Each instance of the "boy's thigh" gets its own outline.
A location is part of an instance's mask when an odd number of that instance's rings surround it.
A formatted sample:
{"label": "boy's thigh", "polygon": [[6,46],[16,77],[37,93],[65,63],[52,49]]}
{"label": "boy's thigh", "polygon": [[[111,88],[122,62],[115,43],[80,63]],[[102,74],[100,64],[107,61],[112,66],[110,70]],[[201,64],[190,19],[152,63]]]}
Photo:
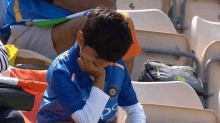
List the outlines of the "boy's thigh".
{"label": "boy's thigh", "polygon": [[34,26],[30,27],[18,25],[13,25],[15,26],[11,26],[11,34],[8,40],[7,44],[12,44],[16,46],[17,48],[22,49],[30,50],[38,53],[47,57],[51,59],[53,59],[58,55],[55,49],[54,48],[51,36],[51,32],[52,28],[39,28]]}

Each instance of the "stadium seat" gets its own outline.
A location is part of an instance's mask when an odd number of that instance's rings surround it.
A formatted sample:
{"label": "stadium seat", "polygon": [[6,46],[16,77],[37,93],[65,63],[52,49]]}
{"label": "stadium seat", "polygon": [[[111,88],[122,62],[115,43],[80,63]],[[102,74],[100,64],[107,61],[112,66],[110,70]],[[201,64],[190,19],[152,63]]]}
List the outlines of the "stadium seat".
{"label": "stadium seat", "polygon": [[[164,32],[148,31],[135,30],[135,33],[139,42],[139,43],[142,48],[146,48],[148,47],[162,49],[171,50],[175,50],[183,52],[190,52],[190,46],[188,40],[189,39],[185,36],[180,34],[166,33]],[[143,65],[143,63],[147,61],[148,60],[158,60],[163,62],[164,63],[172,65],[191,65],[191,63],[190,59],[182,56],[166,55],[153,53],[149,53],[143,52],[143,53],[135,57],[135,60],[133,70],[131,75],[131,79],[134,81],[137,81],[139,76],[141,75],[141,69]]]}
{"label": "stadium seat", "polygon": [[[150,103],[166,105],[173,106],[189,107],[194,108],[203,109],[202,103],[201,102],[195,91],[189,85],[185,83],[180,81],[170,82],[138,82],[132,81],[132,84],[135,91],[136,91],[137,97],[140,103]],[[124,117],[126,114],[121,108],[118,108],[118,117],[119,123],[120,123],[123,121]]]}
{"label": "stadium seat", "polygon": [[[213,96],[209,98],[209,108],[217,112],[219,115],[220,117],[220,111],[218,109],[220,108],[219,101],[220,97],[219,99],[220,82],[219,84],[220,76],[219,77],[220,70],[220,66],[219,61],[212,63],[209,69],[209,91],[214,94]],[[220,41],[213,41],[206,47],[202,55],[202,63],[204,74],[208,74],[206,73],[205,73],[204,69],[207,62],[208,61],[212,58],[220,56]],[[204,79],[203,80],[204,82]]]}
{"label": "stadium seat", "polygon": [[117,5],[117,9],[130,10],[136,10],[151,9],[157,9],[161,10],[166,13],[167,12],[168,12],[169,7],[171,3],[171,0],[117,0],[116,5]]}
{"label": "stadium seat", "polygon": [[197,16],[194,16],[192,21],[191,30],[191,37],[190,41],[192,50],[196,51],[195,52],[195,54],[200,61],[201,62],[202,57],[202,53],[207,46],[213,41],[218,40],[220,40],[220,23],[208,21],[201,18]]}
{"label": "stadium seat", "polygon": [[132,20],[134,25],[134,29],[136,30],[153,31],[167,32],[172,33],[177,33],[171,21],[167,15],[163,12],[161,10],[153,9],[147,9],[143,10],[116,10],[119,11],[123,11],[128,13]]}
{"label": "stadium seat", "polygon": [[[33,69],[47,69],[49,67],[53,60],[46,57],[38,53],[28,50],[23,49],[19,49],[18,52],[15,62],[16,67],[26,69],[24,68],[29,69],[30,69],[30,67]],[[20,64],[26,64],[26,66],[22,65]],[[27,65],[28,64],[30,65]]]}
{"label": "stadium seat", "polygon": [[[144,108],[145,114],[150,123],[189,123],[219,123],[219,119],[217,115],[214,111],[210,110],[201,109],[195,108],[182,107],[176,106],[172,106],[153,104],[142,104],[143,108]],[[129,123],[127,118],[126,117],[125,123]]]}
{"label": "stadium seat", "polygon": [[[185,13],[185,18],[186,26],[188,26],[188,29],[184,31],[184,34],[189,38],[190,38],[191,32],[191,26],[192,20],[194,16],[197,16],[206,20],[214,22],[220,22],[219,9],[220,11],[219,1],[217,0],[187,0],[186,4]],[[211,31],[206,31],[209,32]]]}

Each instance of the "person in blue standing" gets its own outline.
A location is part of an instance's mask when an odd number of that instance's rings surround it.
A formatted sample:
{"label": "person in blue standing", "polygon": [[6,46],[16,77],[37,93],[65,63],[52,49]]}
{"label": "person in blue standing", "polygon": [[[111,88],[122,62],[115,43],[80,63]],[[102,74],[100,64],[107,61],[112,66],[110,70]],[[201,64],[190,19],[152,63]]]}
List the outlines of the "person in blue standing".
{"label": "person in blue standing", "polygon": [[[34,26],[29,27],[25,25],[25,22],[40,20],[56,19],[63,18],[70,15],[89,10],[99,6],[103,6],[108,8],[112,10],[117,10],[116,4],[116,0],[27,0],[29,1],[23,0],[5,0],[5,25],[0,31],[0,37],[4,37],[4,44],[11,44],[15,45],[18,49],[24,49],[33,51],[45,56],[53,60],[55,58],[60,54],[67,50],[74,44],[76,40],[76,36],[79,30],[81,30],[86,20],[87,16],[83,15],[78,16],[78,17],[62,23],[54,25],[53,27],[41,28]],[[134,62],[134,58],[138,53],[133,55],[129,55],[129,59],[124,59],[125,63],[130,74],[131,74]]]}
{"label": "person in blue standing", "polygon": [[63,18],[69,15],[92,9],[101,5],[108,7],[116,11],[116,0],[27,0],[29,1],[23,0],[5,0],[5,6],[6,10],[5,13],[5,25],[1,31],[3,36],[9,44],[13,44],[17,47],[21,49],[25,49],[29,50],[34,51],[51,59],[53,59],[59,54],[65,51],[71,47],[76,41],[71,39],[76,38],[76,33],[81,30],[86,20],[86,16],[80,16],[60,24],[54,26],[49,28],[38,28],[34,26],[30,27],[26,26],[25,22],[33,20],[41,20],[56,19]]}
{"label": "person in blue standing", "polygon": [[120,13],[107,9],[99,7],[89,14],[83,29],[77,33],[76,43],[71,48],[55,58],[55,59],[49,68],[47,74],[47,79],[49,87],[45,92],[43,98],[43,102],[37,115],[37,123],[69,122],[86,123],[114,123],[116,120],[115,115],[117,111],[117,107],[120,106],[127,112],[128,118],[130,123],[146,123],[147,121],[143,108],[139,103],[131,83],[129,75],[122,59],[132,44],[132,37],[127,19]]}

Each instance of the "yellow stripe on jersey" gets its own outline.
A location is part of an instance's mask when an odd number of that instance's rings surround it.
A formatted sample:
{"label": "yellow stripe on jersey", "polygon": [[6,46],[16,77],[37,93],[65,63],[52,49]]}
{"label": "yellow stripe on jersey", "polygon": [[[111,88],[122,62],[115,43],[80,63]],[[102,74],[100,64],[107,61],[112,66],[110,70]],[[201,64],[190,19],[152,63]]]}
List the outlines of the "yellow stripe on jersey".
{"label": "yellow stripe on jersey", "polygon": [[17,22],[21,22],[22,21],[22,17],[20,12],[19,9],[19,5],[18,0],[15,0],[14,6],[14,10],[15,16]]}
{"label": "yellow stripe on jersey", "polygon": [[124,69],[124,66],[121,65],[117,63],[110,63],[111,66],[116,66],[121,68]]}

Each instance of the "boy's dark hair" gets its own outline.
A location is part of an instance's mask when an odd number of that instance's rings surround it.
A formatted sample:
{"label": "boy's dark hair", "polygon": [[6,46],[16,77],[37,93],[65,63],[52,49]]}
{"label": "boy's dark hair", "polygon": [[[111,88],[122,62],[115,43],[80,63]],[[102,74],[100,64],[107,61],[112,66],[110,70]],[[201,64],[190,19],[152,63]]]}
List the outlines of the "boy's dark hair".
{"label": "boy's dark hair", "polygon": [[110,62],[115,62],[122,58],[127,52],[131,45],[133,41],[132,38],[129,25],[126,18],[122,14],[115,11],[109,10],[102,7],[99,7],[89,14],[86,22],[82,30],[84,38],[84,46],[88,46],[94,49],[98,55],[99,58]]}

